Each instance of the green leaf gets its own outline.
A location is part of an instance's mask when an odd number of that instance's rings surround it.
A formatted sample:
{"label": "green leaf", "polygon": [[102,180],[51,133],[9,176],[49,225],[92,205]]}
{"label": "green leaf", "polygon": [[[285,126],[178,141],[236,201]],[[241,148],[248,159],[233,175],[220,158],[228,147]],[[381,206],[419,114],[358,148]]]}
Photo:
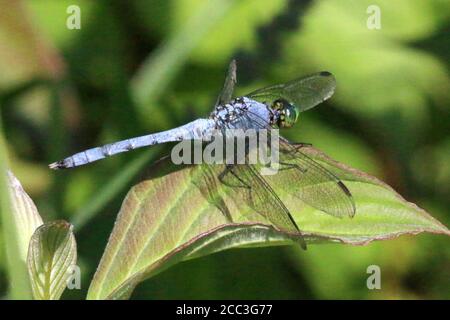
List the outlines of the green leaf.
{"label": "green leaf", "polygon": [[35,205],[32,200],[25,191],[18,179],[14,176],[12,172],[8,171],[7,173],[8,177],[8,182],[10,194],[10,202],[15,224],[15,228],[18,236],[19,256],[22,261],[26,261],[29,242],[33,234],[38,227],[43,224],[43,222]]}
{"label": "green leaf", "polygon": [[77,256],[75,239],[72,230],[72,225],[64,221],[55,221],[44,224],[37,229],[31,238],[28,255],[28,268],[29,276],[32,287],[34,299],[39,300],[55,300],[59,299],[67,285],[67,282],[71,274],[71,269],[76,263]]}
{"label": "green leaf", "polygon": [[[129,297],[136,285],[143,280],[156,274],[176,263],[231,248],[291,244],[295,235],[284,233],[276,230],[261,217],[250,212],[242,212],[233,207],[233,201],[225,195],[223,199],[229,208],[233,220],[231,224],[226,216],[207,200],[192,182],[200,173],[201,166],[191,166],[172,171],[168,174],[142,181],[131,189],[123,203],[106,249],[88,292],[88,299],[121,299]],[[338,219],[308,206],[300,200],[291,196],[289,192],[295,182],[277,181],[277,175],[265,176],[269,182],[289,209],[303,233],[307,243],[340,242],[355,245],[366,244],[374,240],[390,239],[403,234],[414,234],[425,232],[450,235],[449,230],[417,206],[406,201],[391,188],[379,180],[361,172],[338,163],[312,147],[301,149],[340,177],[353,194],[357,209],[355,217]],[[152,172],[157,172],[159,167],[155,167]]]}
{"label": "green leaf", "polygon": [[11,299],[31,299],[31,289],[27,280],[26,259],[29,241],[35,229],[42,224],[42,220],[32,200],[26,193],[17,179],[12,172],[8,170],[8,160],[5,147],[0,123],[0,216],[2,229],[3,231],[7,262],[7,272],[10,280],[9,287]]}

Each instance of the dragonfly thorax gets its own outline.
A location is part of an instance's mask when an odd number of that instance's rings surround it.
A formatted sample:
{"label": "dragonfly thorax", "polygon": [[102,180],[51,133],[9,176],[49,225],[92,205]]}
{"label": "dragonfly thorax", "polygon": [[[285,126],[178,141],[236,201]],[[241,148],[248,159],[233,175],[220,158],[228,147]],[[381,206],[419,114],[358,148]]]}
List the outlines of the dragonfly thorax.
{"label": "dragonfly thorax", "polygon": [[216,128],[221,129],[225,128],[232,129],[256,129],[254,130],[265,129],[277,123],[274,122],[275,116],[273,111],[265,104],[245,97],[235,98],[232,102],[226,104],[217,106],[210,115],[210,117],[216,124]]}

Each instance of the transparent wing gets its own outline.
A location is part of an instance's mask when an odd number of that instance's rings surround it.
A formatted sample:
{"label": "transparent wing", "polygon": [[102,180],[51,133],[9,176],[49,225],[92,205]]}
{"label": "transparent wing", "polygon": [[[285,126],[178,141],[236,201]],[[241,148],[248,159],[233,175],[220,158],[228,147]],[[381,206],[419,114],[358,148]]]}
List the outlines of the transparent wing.
{"label": "transparent wing", "polygon": [[225,171],[220,176],[221,182],[228,186],[240,190],[237,192],[238,198],[244,198],[245,202],[251,206],[255,211],[265,217],[276,226],[283,230],[294,232],[299,232],[299,228],[293,219],[289,211],[268,184],[252,166],[244,164],[227,167]]}
{"label": "transparent wing", "polygon": [[[270,178],[277,188],[284,189],[293,194],[301,200],[311,206],[333,216],[340,217],[348,216],[353,217],[356,211],[354,200],[351,193],[342,181],[334,174],[300,150],[302,149],[283,138],[279,141],[280,170]],[[257,121],[260,128],[272,129],[268,123],[262,118],[258,118],[256,114],[252,114],[251,121]]]}
{"label": "transparent wing", "polygon": [[354,217],[356,210],[354,200],[351,193],[342,181],[335,175],[301,151],[301,147],[297,148],[285,141],[280,142],[280,169],[274,178],[276,184],[292,193],[297,197],[307,204],[335,217]]}
{"label": "transparent wing", "polygon": [[[289,211],[270,186],[252,165],[242,164],[228,166],[222,165],[214,165],[202,164],[202,175],[196,179],[194,183],[210,203],[214,204],[227,218],[231,217],[229,210],[220,194],[220,188],[226,186],[225,191],[234,202],[238,208],[246,205],[265,218],[280,230],[298,234],[301,235],[299,228],[293,219]],[[307,248],[304,239],[300,237],[300,244],[303,248]]]}
{"label": "transparent wing", "polygon": [[222,91],[218,97],[215,106],[222,105],[227,103],[231,101],[233,95],[234,87],[237,81],[236,70],[237,69],[236,65],[236,61],[233,59],[230,63],[228,69],[227,75],[224,84]]}
{"label": "transparent wing", "polygon": [[220,174],[225,170],[225,165],[210,165],[205,163],[197,166],[192,177],[192,181],[199,190],[206,200],[220,210],[228,222],[233,222],[232,216],[228,207],[223,198],[221,191],[221,183],[219,179]]}
{"label": "transparent wing", "polygon": [[331,97],[333,95],[336,85],[335,77],[329,72],[324,71],[293,80],[283,84],[274,85],[257,90],[245,96],[263,103],[272,103],[273,101],[281,98],[298,107],[301,112],[310,109]]}

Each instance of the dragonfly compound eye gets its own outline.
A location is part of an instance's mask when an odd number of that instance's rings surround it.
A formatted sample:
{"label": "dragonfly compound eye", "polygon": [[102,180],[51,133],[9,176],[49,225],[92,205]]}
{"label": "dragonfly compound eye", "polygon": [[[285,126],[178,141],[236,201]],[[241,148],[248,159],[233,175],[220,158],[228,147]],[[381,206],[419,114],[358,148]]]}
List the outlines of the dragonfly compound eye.
{"label": "dragonfly compound eye", "polygon": [[283,127],[288,128],[293,126],[297,121],[299,112],[298,112],[297,108],[286,101],[284,100],[278,100],[274,102],[273,107],[274,109],[279,111],[278,127]]}

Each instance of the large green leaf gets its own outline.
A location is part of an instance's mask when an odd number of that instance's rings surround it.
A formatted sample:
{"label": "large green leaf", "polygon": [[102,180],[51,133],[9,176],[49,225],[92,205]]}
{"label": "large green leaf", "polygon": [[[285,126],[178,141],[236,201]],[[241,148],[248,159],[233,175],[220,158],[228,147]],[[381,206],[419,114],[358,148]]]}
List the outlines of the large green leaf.
{"label": "large green leaf", "polygon": [[[6,249],[10,279],[11,298],[18,299],[31,299],[31,292],[30,287],[27,281],[26,262],[29,241],[34,231],[43,223],[35,205],[11,171],[7,171],[7,192],[1,192],[0,201],[2,205],[2,225],[5,235]],[[3,170],[0,170],[3,179]]]}
{"label": "large green leaf", "polygon": [[[201,166],[178,168],[167,174],[145,180],[134,186],[128,194],[123,203],[107,246],[88,293],[88,299],[114,299],[127,298],[138,283],[144,279],[154,275],[180,261],[202,256],[230,248],[290,244],[296,235],[279,232],[260,216],[236,209],[233,205],[233,201],[224,194],[223,199],[230,211],[233,223],[205,198],[193,182],[200,173]],[[425,232],[450,235],[449,230],[419,207],[406,201],[391,188],[382,182],[366,174],[338,163],[311,147],[301,149],[338,175],[352,192],[357,206],[356,217],[337,219],[317,210],[290,195],[291,185],[279,180],[276,175],[266,177],[269,182],[289,209],[302,230],[307,243],[338,242],[356,245],[366,244],[374,240],[390,239],[403,234],[414,234]],[[156,166],[152,171],[157,172],[161,167]]]}
{"label": "large green leaf", "polygon": [[2,131],[1,117],[0,120],[0,219],[7,260],[7,270],[9,281],[9,294],[11,299],[31,299],[31,289],[27,280],[26,259],[29,241],[35,229],[42,224],[42,220],[32,200],[27,194],[18,180],[9,169],[8,164],[8,158]]}
{"label": "large green leaf", "polygon": [[53,221],[45,224],[38,228],[33,235],[30,242],[28,254],[28,270],[34,298],[37,300],[55,300],[59,299],[67,285],[67,282],[72,273],[70,268],[73,268],[76,262],[77,255],[75,238],[72,232],[72,225],[64,221]]}

